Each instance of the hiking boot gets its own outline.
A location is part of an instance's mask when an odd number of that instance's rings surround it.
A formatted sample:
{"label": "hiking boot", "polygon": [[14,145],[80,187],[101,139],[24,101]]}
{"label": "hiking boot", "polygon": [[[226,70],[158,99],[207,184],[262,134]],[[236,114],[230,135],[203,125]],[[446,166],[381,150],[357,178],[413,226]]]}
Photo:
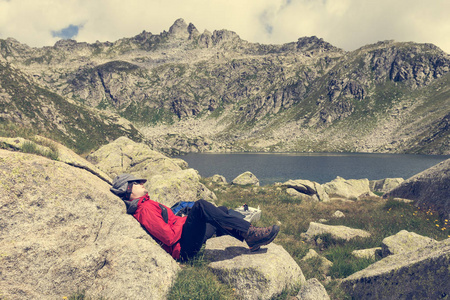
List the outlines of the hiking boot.
{"label": "hiking boot", "polygon": [[252,253],[253,252],[259,250],[261,246],[266,245],[272,242],[275,238],[280,230],[279,226],[275,225],[268,227],[255,227],[251,225],[247,232],[244,236],[244,238]]}

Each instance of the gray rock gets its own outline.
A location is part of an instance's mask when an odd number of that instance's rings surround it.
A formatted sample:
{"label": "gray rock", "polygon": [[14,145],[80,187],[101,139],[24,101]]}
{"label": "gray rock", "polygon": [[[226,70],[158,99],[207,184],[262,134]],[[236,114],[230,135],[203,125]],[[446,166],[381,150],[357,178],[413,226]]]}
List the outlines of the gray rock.
{"label": "gray rock", "polygon": [[418,249],[389,256],[371,265],[365,269],[355,273],[344,279],[342,283],[342,288],[354,299],[444,299],[449,296],[450,286],[450,238],[438,243],[428,245]]}
{"label": "gray rock", "polygon": [[148,193],[151,199],[164,204],[170,207],[171,206],[179,201],[194,201],[202,199],[214,202],[217,199],[215,194],[199,182],[201,178],[196,170],[192,169],[187,169],[174,172],[164,173],[165,174],[151,176],[145,185],[147,187]]}
{"label": "gray rock", "polygon": [[229,236],[221,236],[223,237],[214,238],[207,241],[205,252],[205,258],[211,262],[208,266],[218,276],[219,280],[228,284],[236,288],[238,294],[244,299],[270,299],[286,288],[292,287],[298,284],[304,284],[306,280],[300,268],[292,257],[280,246],[273,243],[262,247],[258,252],[250,252],[246,244]]}
{"label": "gray rock", "polygon": [[259,179],[253,174],[249,171],[247,171],[239,175],[234,179],[232,180],[232,184],[237,185],[246,185],[259,186]]}
{"label": "gray rock", "polygon": [[[90,162],[76,154],[75,152],[61,144],[41,136],[34,136],[33,141],[26,139],[18,137],[19,138],[10,138],[0,137],[0,141],[4,146],[4,148],[7,148],[20,151],[23,151],[24,144],[31,143],[35,145],[37,149],[40,153],[50,152],[56,149],[57,155],[57,160],[68,164],[77,167],[84,169],[88,171],[107,182],[111,184],[112,180],[108,175],[95,166]],[[52,149],[43,145],[52,145]]]}
{"label": "gray rock", "polygon": [[172,158],[172,161],[176,164],[183,170],[188,169],[189,167],[188,163],[184,160],[179,158]]}
{"label": "gray rock", "polygon": [[319,200],[316,194],[312,195],[310,195],[300,192],[293,188],[288,188],[287,187],[286,192],[289,196],[299,200],[300,203],[300,201],[311,202],[319,202]]}
{"label": "gray rock", "polygon": [[218,184],[227,184],[227,181],[225,177],[221,175],[216,174],[212,176],[212,182],[214,182]]}
{"label": "gray rock", "polygon": [[325,191],[321,184],[311,181],[307,180],[303,180],[299,179],[301,180],[290,180],[282,184],[282,186],[284,186],[288,188],[289,189],[293,189],[302,194],[309,195],[307,196],[313,197],[310,199],[317,199],[317,201],[327,202],[329,199],[328,195]]}
{"label": "gray rock", "polygon": [[370,193],[369,180],[367,179],[351,179],[347,180],[343,178],[338,176],[337,178],[330,182],[323,184],[323,188],[330,198],[341,198],[348,199],[357,200],[359,196],[363,194]]}
{"label": "gray rock", "polygon": [[201,199],[212,201],[216,200],[216,195],[200,182],[200,176],[196,170],[192,169],[187,169],[183,170],[179,165],[179,161],[175,161],[168,157],[162,154],[152,150],[147,145],[140,143],[136,143],[125,137],[121,137],[113,142],[104,146],[88,156],[88,160],[94,163],[96,167],[104,171],[112,177],[122,173],[129,173],[149,179],[145,185],[149,193],[150,198],[166,205],[170,206],[181,200],[186,201],[195,201]]}
{"label": "gray rock", "polygon": [[306,281],[306,282],[301,288],[297,296],[297,299],[302,300],[329,300],[330,298],[326,290],[322,284],[316,278],[312,278]]}
{"label": "gray rock", "polygon": [[373,192],[381,192],[385,193],[388,192],[403,182],[405,180],[402,178],[386,178],[384,179],[376,180],[372,180],[369,182],[370,186],[370,190]]}
{"label": "gray rock", "polygon": [[387,198],[394,197],[402,198],[414,200],[415,205],[426,208],[430,207],[450,217],[450,158],[408,179],[392,190],[383,196]]}
{"label": "gray rock", "polygon": [[342,212],[338,210],[336,211],[334,212],[336,213],[333,213],[332,217],[337,218],[341,218],[345,217],[345,214]]}
{"label": "gray rock", "polygon": [[331,234],[331,237],[345,240],[349,240],[358,237],[369,237],[370,233],[366,231],[359,229],[350,228],[345,226],[337,226],[329,225],[313,222],[311,222],[307,231],[304,235],[307,239],[312,239],[316,236],[323,234]]}
{"label": "gray rock", "polygon": [[413,250],[429,245],[437,243],[437,241],[433,239],[428,237],[422,236],[413,232],[409,232],[405,230],[403,230],[392,236],[386,237],[382,242],[382,256],[385,257],[389,255],[396,254]]}
{"label": "gray rock", "polygon": [[380,256],[382,249],[381,247],[375,247],[375,248],[356,250],[352,251],[352,255],[359,258],[376,259],[377,256]]}
{"label": "gray rock", "polygon": [[126,214],[123,202],[109,191],[110,185],[87,170],[44,158],[40,156],[0,150],[0,212],[0,241],[0,289],[2,296],[8,299],[61,299],[71,295],[80,290],[85,290],[86,296],[91,298],[132,299],[165,299],[170,288],[180,268],[174,260],[146,233],[132,216]]}
{"label": "gray rock", "polygon": [[321,268],[321,272],[326,275],[330,273],[329,272],[330,269],[333,265],[333,263],[324,257],[318,254],[315,250],[311,249],[309,251],[301,260],[304,261],[318,257],[321,261],[322,263]]}

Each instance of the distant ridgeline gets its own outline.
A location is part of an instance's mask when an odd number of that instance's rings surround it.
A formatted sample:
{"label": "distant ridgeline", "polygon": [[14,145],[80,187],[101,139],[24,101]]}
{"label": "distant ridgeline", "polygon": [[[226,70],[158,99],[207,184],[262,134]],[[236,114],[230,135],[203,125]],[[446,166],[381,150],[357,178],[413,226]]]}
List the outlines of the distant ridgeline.
{"label": "distant ridgeline", "polygon": [[337,48],[317,37],[304,37],[295,42],[279,45],[266,45],[247,42],[230,30],[200,31],[180,18],[166,31],[156,34],[144,31],[140,34],[113,42],[79,43],[73,40],[61,40],[51,47],[32,48],[13,39],[0,40],[0,98],[2,131],[30,129],[47,134],[81,152],[86,152],[123,135],[133,139],[147,141],[154,149],[171,154],[202,151],[266,151],[339,152],[343,151],[450,154],[450,56],[434,45],[384,41],[349,52]]}

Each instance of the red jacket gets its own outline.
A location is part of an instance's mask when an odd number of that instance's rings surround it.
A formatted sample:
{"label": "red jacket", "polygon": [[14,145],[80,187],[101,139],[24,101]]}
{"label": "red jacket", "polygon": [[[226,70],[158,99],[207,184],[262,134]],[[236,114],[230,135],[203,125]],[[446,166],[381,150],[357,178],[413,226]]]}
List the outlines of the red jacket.
{"label": "red jacket", "polygon": [[170,208],[163,205],[150,199],[147,194],[139,199],[137,210],[133,215],[138,221],[152,236],[174,259],[178,259],[180,256],[180,249],[181,249],[179,241],[181,237],[183,225],[186,221],[186,217],[180,217],[175,215]]}

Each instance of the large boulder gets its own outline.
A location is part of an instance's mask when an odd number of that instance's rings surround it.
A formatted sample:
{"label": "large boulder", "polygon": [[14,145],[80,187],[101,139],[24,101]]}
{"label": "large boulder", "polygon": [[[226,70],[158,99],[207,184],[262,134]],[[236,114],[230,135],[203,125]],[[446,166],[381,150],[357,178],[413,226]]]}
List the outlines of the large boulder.
{"label": "large boulder", "polygon": [[325,191],[329,196],[331,198],[340,198],[356,200],[362,195],[370,194],[371,193],[368,179],[351,179],[347,180],[343,178],[338,176],[338,177],[330,182],[326,183],[322,185]]}
{"label": "large boulder", "polygon": [[110,185],[87,170],[35,155],[0,150],[0,229],[0,285],[1,297],[7,299],[62,299],[84,289],[86,296],[91,298],[126,299],[165,299],[170,288],[179,270],[177,263],[146,233],[132,216],[126,214],[123,202],[109,191]]}
{"label": "large boulder", "polygon": [[398,254],[389,256],[371,265],[365,269],[355,273],[344,279],[342,283],[343,289],[354,299],[443,299],[448,298],[450,289],[450,238],[446,240],[417,249],[412,251],[402,252]]}
{"label": "large boulder", "polygon": [[405,230],[402,230],[396,234],[392,236],[386,237],[382,242],[382,256],[384,257],[388,255],[396,254],[409,251],[423,247],[428,245],[437,243],[437,241],[433,239],[428,237],[422,236],[413,232],[409,232]]}
{"label": "large boulder", "polygon": [[435,209],[440,213],[450,217],[450,158],[408,179],[392,190],[384,195],[385,198],[395,197],[413,200],[416,206],[417,206]]}
{"label": "large boulder", "polygon": [[301,194],[303,194],[311,198],[313,202],[316,198],[318,202],[319,201],[326,202],[330,200],[327,194],[321,184],[312,181],[306,180],[297,180],[289,180],[281,185],[289,189],[287,190],[292,189]]}
{"label": "large boulder", "polygon": [[231,183],[235,185],[241,185],[246,186],[244,185],[258,186],[260,185],[259,180],[254,174],[249,171],[247,171],[239,175],[234,179],[233,179]]}
{"label": "large boulder", "polygon": [[371,235],[369,232],[359,229],[350,228],[345,226],[339,225],[327,225],[315,222],[311,222],[308,229],[306,233],[302,234],[302,236],[309,240],[310,240],[317,236],[324,234],[330,234],[333,238],[347,240],[347,241],[357,237],[362,238],[368,237]]}
{"label": "large boulder", "polygon": [[217,199],[214,193],[200,182],[200,176],[196,170],[192,169],[183,169],[179,160],[174,160],[158,152],[152,150],[148,145],[141,143],[136,143],[125,137],[122,137],[109,144],[101,147],[86,158],[113,178],[119,174],[124,173],[129,173],[149,179],[145,185],[149,193],[150,198],[169,206],[181,200],[186,201],[195,201],[201,199],[212,201]]}
{"label": "large boulder", "polygon": [[150,198],[166,205],[170,207],[171,206],[179,201],[195,201],[201,199],[212,201],[217,199],[214,193],[200,183],[200,176],[196,170],[192,169],[187,169],[174,172],[161,174],[150,177],[146,185]]}
{"label": "large boulder", "polygon": [[235,288],[240,296],[244,299],[270,299],[287,288],[293,287],[297,284],[304,284],[306,280],[300,268],[293,258],[280,246],[273,243],[262,247],[256,252],[250,252],[246,244],[230,236],[224,236],[208,240],[205,249],[205,259],[211,261],[208,266],[218,277],[223,282],[229,284]]}

